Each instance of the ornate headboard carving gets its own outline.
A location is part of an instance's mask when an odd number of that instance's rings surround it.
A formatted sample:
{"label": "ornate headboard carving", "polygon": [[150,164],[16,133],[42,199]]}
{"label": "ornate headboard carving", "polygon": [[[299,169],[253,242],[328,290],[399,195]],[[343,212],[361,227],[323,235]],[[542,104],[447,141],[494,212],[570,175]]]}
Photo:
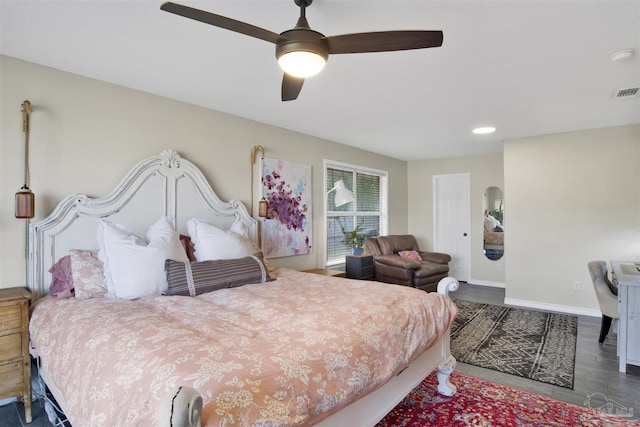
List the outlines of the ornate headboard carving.
{"label": "ornate headboard carving", "polygon": [[36,299],[46,294],[51,280],[50,267],[71,249],[97,249],[96,227],[99,220],[105,218],[123,224],[136,233],[143,235],[148,227],[163,215],[173,217],[175,229],[182,234],[187,234],[186,221],[191,218],[201,218],[225,228],[229,227],[234,221],[239,220],[245,224],[254,243],[258,244],[258,232],[257,221],[250,217],[244,205],[236,199],[226,202],[220,200],[202,173],[194,164],[180,156],[176,151],[169,149],[138,163],[123,177],[113,191],[104,197],[92,198],[84,194],[71,195],[60,202],[48,217],[41,221],[32,223],[29,232],[29,252],[27,285]]}

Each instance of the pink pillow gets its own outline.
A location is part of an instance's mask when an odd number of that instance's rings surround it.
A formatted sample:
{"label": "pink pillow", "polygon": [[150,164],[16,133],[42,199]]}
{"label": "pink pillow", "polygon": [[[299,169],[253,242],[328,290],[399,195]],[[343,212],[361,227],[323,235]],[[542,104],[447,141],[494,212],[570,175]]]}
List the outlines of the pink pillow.
{"label": "pink pillow", "polygon": [[420,255],[417,251],[399,251],[398,254],[399,256],[414,260],[419,262],[423,260],[422,259]]}
{"label": "pink pillow", "polygon": [[98,258],[98,250],[85,250],[71,249],[70,254],[73,285],[75,292],[76,299],[87,299],[91,298],[102,297],[108,294],[103,271],[103,264]]}
{"label": "pink pillow", "polygon": [[64,298],[73,296],[73,284],[72,277],[71,260],[69,255],[66,255],[58,260],[48,271],[54,276],[49,288],[49,293],[60,298]]}

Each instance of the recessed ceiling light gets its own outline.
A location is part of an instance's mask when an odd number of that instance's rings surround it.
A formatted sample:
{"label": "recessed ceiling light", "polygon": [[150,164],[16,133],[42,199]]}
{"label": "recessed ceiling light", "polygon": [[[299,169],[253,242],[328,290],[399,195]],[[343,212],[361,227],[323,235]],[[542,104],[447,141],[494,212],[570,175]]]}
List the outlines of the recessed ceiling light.
{"label": "recessed ceiling light", "polygon": [[615,52],[610,55],[610,59],[614,62],[618,62],[627,60],[632,57],[635,51],[634,49],[624,49]]}
{"label": "recessed ceiling light", "polygon": [[496,128],[494,127],[489,126],[487,127],[480,127],[473,129],[472,133],[473,132],[475,134],[487,134],[492,133],[496,131]]}

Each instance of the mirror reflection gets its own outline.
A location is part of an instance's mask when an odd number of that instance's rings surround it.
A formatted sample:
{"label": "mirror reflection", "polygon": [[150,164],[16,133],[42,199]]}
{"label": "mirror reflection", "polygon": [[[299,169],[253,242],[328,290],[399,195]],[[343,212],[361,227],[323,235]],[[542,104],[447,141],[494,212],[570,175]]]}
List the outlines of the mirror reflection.
{"label": "mirror reflection", "polygon": [[488,187],[484,193],[483,205],[484,217],[483,225],[484,241],[483,248],[485,256],[491,260],[498,260],[504,256],[504,210],[503,191],[498,187]]}

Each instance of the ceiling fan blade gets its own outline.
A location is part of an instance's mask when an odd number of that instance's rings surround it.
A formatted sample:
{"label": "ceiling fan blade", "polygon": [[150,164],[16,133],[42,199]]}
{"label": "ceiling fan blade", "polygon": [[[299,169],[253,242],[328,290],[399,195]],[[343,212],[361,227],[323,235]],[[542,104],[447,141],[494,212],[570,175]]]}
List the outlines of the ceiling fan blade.
{"label": "ceiling fan blade", "polygon": [[218,27],[264,40],[269,42],[276,43],[279,35],[278,34],[262,28],[219,15],[171,2],[164,2],[160,8],[162,10]]}
{"label": "ceiling fan blade", "polygon": [[282,83],[282,91],[281,93],[282,101],[288,101],[295,100],[298,96],[301,90],[304,83],[305,79],[292,76],[288,74],[284,73]]}
{"label": "ceiling fan blade", "polygon": [[441,47],[443,40],[443,31],[403,31],[387,31],[379,32],[357,33],[326,37],[329,47],[329,54],[357,53],[379,52],[418,49],[436,47]]}

